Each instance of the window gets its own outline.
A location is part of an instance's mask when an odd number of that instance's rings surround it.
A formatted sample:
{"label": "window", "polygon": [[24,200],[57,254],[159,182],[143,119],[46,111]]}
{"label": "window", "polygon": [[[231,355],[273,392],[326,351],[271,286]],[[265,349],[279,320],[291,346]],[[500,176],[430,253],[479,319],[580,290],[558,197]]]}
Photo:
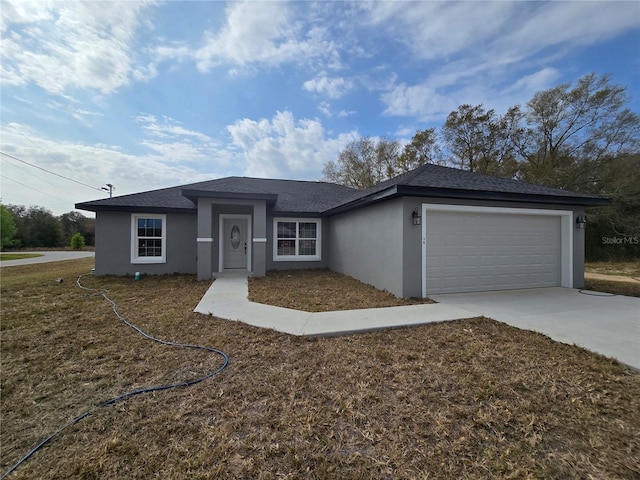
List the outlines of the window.
{"label": "window", "polygon": [[276,218],[274,221],[274,261],[308,261],[321,260],[321,224],[320,220],[307,219],[280,219]]}
{"label": "window", "polygon": [[166,259],[166,215],[148,215],[134,214],[132,217],[131,263],[165,263]]}

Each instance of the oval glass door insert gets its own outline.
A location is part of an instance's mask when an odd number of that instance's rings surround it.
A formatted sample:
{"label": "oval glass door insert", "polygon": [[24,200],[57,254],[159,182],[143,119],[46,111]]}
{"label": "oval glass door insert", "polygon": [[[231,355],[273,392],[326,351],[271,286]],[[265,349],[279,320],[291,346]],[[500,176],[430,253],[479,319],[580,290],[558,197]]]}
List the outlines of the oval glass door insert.
{"label": "oval glass door insert", "polygon": [[240,243],[240,230],[238,226],[236,225],[235,224],[231,230],[230,241],[231,239],[231,245],[233,249],[237,249],[239,247]]}

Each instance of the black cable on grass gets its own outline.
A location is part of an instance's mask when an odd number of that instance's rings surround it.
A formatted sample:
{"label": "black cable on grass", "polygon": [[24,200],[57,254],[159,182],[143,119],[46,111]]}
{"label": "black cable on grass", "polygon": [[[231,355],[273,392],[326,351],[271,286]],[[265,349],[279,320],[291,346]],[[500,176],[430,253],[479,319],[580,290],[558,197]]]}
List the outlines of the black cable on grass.
{"label": "black cable on grass", "polygon": [[[136,395],[153,392],[194,385],[214,376],[226,368],[229,362],[227,354],[222,351],[212,348],[200,345],[192,344],[183,344],[159,339],[150,335],[134,324],[130,322],[118,312],[116,303],[106,295],[106,291],[90,294],[103,297],[106,301],[110,303],[117,318],[146,338],[164,345],[178,347],[205,350],[222,356],[224,360],[223,364],[218,368],[206,375],[188,381],[171,384],[139,388],[109,399],[76,417],[43,440],[24,456],[6,472],[0,478],[0,480],[3,480],[44,446],[55,438],[67,428],[75,424],[94,413],[98,409],[108,406]],[[98,290],[86,287],[81,284],[81,278],[87,275],[82,275],[78,277],[76,282],[78,287],[84,290],[96,291]]]}
{"label": "black cable on grass", "polygon": [[592,296],[604,297],[608,297],[617,296],[617,294],[608,293],[604,293],[592,292],[581,289],[577,290],[580,294]]}

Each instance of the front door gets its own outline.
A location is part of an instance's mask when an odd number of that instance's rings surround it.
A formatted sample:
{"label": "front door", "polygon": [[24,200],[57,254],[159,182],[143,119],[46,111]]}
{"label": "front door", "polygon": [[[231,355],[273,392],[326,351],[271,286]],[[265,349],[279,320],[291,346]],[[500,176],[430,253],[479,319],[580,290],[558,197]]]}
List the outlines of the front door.
{"label": "front door", "polygon": [[223,245],[224,269],[247,269],[247,221],[242,219],[224,219]]}

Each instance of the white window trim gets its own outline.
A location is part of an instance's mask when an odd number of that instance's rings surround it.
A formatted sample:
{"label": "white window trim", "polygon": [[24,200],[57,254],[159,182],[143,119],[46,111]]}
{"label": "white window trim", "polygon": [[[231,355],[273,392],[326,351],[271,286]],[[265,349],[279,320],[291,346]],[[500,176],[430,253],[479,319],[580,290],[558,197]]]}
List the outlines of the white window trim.
{"label": "white window trim", "polygon": [[[320,218],[298,218],[276,217],[273,220],[273,262],[288,261],[322,261],[321,251],[322,253],[322,222]],[[316,231],[316,255],[278,255],[277,251],[278,231],[277,226],[278,222],[291,222],[316,223],[317,226]],[[299,246],[298,237],[296,236],[296,241],[297,249]],[[298,227],[296,227],[296,235],[298,235]]]}
{"label": "white window trim", "polygon": [[[167,248],[166,239],[167,223],[165,214],[153,214],[133,213],[131,217],[131,264],[157,264],[166,263],[166,256]],[[137,222],[139,218],[162,219],[162,234],[161,238],[162,242],[162,255],[158,257],[138,257],[138,249]]]}

